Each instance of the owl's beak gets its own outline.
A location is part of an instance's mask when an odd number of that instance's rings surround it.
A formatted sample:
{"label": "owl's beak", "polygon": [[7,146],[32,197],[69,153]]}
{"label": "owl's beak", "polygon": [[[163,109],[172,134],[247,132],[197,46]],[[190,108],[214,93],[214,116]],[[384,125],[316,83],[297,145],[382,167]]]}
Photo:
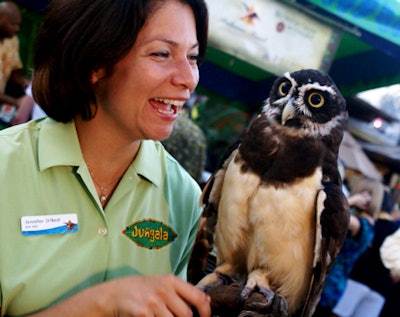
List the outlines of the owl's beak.
{"label": "owl's beak", "polygon": [[294,108],[293,103],[292,101],[289,101],[284,108],[282,113],[281,124],[284,125],[285,125],[288,120],[294,118],[296,113]]}

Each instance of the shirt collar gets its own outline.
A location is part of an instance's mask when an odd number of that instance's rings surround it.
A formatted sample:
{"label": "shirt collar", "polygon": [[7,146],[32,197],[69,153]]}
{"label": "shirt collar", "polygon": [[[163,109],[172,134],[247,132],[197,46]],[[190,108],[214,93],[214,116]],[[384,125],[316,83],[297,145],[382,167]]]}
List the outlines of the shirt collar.
{"label": "shirt collar", "polygon": [[162,151],[162,147],[160,143],[149,140],[141,141],[141,145],[138,153],[134,161],[133,166],[135,169],[137,174],[151,182],[156,186],[160,186],[162,179],[162,171],[160,161],[160,152]]}
{"label": "shirt collar", "polygon": [[48,168],[55,166],[67,165],[72,166],[80,166],[83,162],[83,158],[81,153],[80,146],[74,122],[64,123],[57,122],[49,118],[42,121],[42,126],[39,132],[38,143],[38,158],[39,170],[42,171]]}
{"label": "shirt collar", "polygon": [[[52,119],[48,118],[42,121],[42,128],[40,129],[38,141],[38,158],[39,170],[42,171],[48,168],[56,166],[81,166],[84,162],[74,122],[64,123],[57,122]],[[160,143],[149,140],[141,141],[141,145],[137,155],[130,169],[128,170],[134,170],[137,174],[151,182],[156,186],[160,186],[162,179],[162,171],[159,158],[162,147]]]}

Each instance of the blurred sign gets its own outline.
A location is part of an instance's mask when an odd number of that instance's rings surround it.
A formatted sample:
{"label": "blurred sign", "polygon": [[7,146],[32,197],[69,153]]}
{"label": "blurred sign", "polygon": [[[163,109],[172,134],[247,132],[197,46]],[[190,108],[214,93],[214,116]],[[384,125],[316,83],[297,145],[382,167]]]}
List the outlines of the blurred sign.
{"label": "blurred sign", "polygon": [[342,162],[347,169],[358,171],[367,177],[377,180],[382,180],[382,176],[369,158],[364,151],[361,146],[348,131],[345,131],[342,141],[339,148],[339,157]]}
{"label": "blurred sign", "polygon": [[358,1],[340,0],[332,1],[334,0],[308,0],[308,2],[312,3],[325,10],[359,27],[400,46],[400,1],[391,0],[362,0]]}
{"label": "blurred sign", "polygon": [[209,44],[214,47],[274,74],[279,75],[287,71],[292,71],[304,68],[312,68],[327,72],[335,54],[340,35],[337,31],[317,20],[289,6],[273,0],[249,0],[245,1],[235,0],[207,0],[210,14]]}

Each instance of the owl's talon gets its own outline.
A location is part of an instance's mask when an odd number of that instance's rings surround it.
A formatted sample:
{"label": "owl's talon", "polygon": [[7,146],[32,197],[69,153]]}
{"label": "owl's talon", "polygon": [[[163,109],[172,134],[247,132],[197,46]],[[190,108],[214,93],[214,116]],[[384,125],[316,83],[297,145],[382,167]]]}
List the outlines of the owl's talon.
{"label": "owl's talon", "polygon": [[229,276],[218,272],[215,273],[218,275],[218,281],[220,285],[229,285],[234,283],[235,282],[232,278],[232,277]]}
{"label": "owl's talon", "polygon": [[284,297],[280,295],[275,293],[268,288],[264,288],[256,292],[251,293],[251,294],[244,304],[243,309],[239,316],[242,317],[259,317],[263,316],[278,317],[288,317],[288,310],[287,303]]}
{"label": "owl's talon", "polygon": [[249,287],[247,287],[247,286],[243,288],[240,295],[241,295],[242,300],[244,300],[244,301],[248,299],[250,295],[253,291],[253,288]]}
{"label": "owl's talon", "polygon": [[258,292],[254,292],[250,294],[248,298],[245,302],[244,307],[245,310],[252,311],[264,312],[268,311],[271,306],[276,295],[273,291],[267,288],[263,288],[263,290],[259,290]]}
{"label": "owl's talon", "polygon": [[275,297],[280,295],[276,295],[273,291],[266,287],[261,287],[259,290],[260,293],[264,296],[267,301],[267,303],[271,304]]}
{"label": "owl's talon", "polygon": [[288,310],[287,303],[284,297],[280,295],[276,294],[272,304],[272,311],[271,315],[277,317],[287,317],[288,315]]}

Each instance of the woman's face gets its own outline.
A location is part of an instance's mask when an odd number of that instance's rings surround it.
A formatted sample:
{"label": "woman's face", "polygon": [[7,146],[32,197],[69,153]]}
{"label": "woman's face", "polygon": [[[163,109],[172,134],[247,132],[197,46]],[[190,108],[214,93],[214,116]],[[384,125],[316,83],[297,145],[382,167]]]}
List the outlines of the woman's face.
{"label": "woman's face", "polygon": [[197,64],[198,44],[196,33],[195,19],[190,7],[176,0],[164,1],[149,18],[139,34],[135,43],[127,55],[115,65],[112,75],[108,77],[101,77],[105,74],[103,68],[93,74],[92,79],[94,84],[98,107],[96,116],[100,116],[107,125],[107,129],[112,127],[127,137],[131,140],[151,139],[158,140],[165,139],[171,133],[174,122],[182,105],[189,99],[191,93],[195,88],[199,79],[199,73]]}

